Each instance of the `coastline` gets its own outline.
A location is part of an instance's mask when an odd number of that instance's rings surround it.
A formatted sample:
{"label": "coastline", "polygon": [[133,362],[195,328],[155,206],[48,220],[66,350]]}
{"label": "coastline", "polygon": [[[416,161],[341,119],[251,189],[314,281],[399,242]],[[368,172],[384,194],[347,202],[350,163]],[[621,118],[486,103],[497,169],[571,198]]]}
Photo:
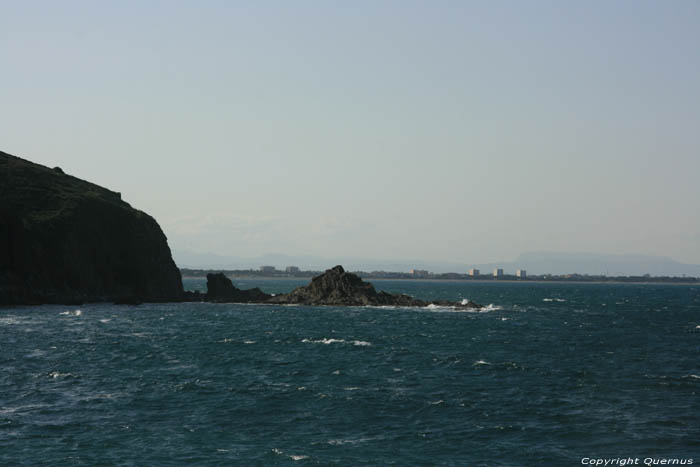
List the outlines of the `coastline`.
{"label": "coastline", "polygon": [[[513,284],[567,284],[572,285],[576,284],[619,285],[661,285],[700,286],[700,282],[678,281],[627,281],[611,280],[607,281],[591,280],[547,280],[533,279],[517,280],[501,279],[497,280],[481,279],[447,279],[415,278],[398,278],[366,277],[362,278],[367,281],[378,282],[384,281],[388,282],[403,281],[408,282],[465,283],[490,284],[494,283]],[[263,280],[284,281],[311,280],[315,276],[291,276],[287,277],[277,276],[264,276],[256,275],[242,276],[236,275],[230,276],[226,276],[232,278],[246,280]],[[197,279],[206,280],[205,276],[182,275],[182,280],[186,279],[190,280]]]}

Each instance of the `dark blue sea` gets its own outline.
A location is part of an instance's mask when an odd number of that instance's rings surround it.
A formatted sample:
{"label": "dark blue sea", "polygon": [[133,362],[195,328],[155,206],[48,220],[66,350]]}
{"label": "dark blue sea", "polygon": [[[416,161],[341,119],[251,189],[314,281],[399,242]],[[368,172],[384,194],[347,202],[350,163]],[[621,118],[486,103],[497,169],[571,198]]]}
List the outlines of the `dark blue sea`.
{"label": "dark blue sea", "polygon": [[[490,305],[484,312],[465,312],[442,308],[415,309],[279,306],[190,303],[176,304],[49,306],[0,309],[0,465],[170,466],[181,465],[503,465],[582,465],[582,459],[638,458],[641,466],[645,460],[700,460],[700,286],[406,281],[374,281],[376,288],[425,298],[468,299]],[[280,280],[235,280],[238,287],[261,286],[266,292],[285,292],[308,281]],[[203,281],[187,279],[186,289],[204,288]]]}

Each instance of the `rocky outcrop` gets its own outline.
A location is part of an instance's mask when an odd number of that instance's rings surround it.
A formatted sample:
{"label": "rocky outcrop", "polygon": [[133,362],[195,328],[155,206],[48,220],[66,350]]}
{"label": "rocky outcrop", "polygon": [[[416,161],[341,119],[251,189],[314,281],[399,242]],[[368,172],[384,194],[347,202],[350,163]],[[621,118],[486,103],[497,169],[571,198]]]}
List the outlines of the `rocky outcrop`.
{"label": "rocky outcrop", "polygon": [[482,308],[481,305],[471,302],[463,303],[444,301],[428,302],[401,294],[391,294],[381,291],[376,291],[373,285],[362,280],[359,276],[345,271],[342,266],[338,265],[313,279],[309,285],[298,288],[288,294],[278,295],[269,299],[267,303],[315,305],[364,306],[387,306],[424,307],[432,304],[440,306],[447,306],[459,308]]}
{"label": "rocky outcrop", "polygon": [[205,298],[207,301],[218,302],[249,303],[259,303],[268,301],[272,296],[263,292],[258,288],[242,290],[237,288],[233,285],[231,280],[222,273],[210,274],[207,275],[207,293]]}
{"label": "rocky outcrop", "polygon": [[0,305],[54,303],[76,303],[92,301],[114,301],[122,303],[155,302],[181,300],[183,293],[181,275],[171,256],[166,237],[154,219],[121,200],[120,194],[66,174],[59,168],[52,169],[0,152]]}

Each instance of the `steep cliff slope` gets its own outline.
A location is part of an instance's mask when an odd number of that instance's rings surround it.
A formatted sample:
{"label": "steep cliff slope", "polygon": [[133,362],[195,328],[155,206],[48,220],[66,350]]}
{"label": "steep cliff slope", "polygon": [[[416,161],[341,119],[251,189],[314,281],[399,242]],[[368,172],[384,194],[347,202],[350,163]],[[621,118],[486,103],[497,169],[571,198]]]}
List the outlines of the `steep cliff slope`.
{"label": "steep cliff slope", "polygon": [[73,303],[89,301],[165,301],[180,300],[183,292],[180,273],[173,260],[164,234],[154,219],[121,200],[120,194],[63,173],[59,168],[52,169],[0,152],[0,304]]}

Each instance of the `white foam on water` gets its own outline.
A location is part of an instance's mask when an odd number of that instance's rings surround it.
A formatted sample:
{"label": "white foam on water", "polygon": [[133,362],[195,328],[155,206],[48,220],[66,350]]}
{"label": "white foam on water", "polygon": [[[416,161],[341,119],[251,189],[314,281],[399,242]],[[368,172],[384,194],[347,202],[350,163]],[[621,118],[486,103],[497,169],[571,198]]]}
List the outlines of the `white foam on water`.
{"label": "white foam on water", "polygon": [[481,365],[490,365],[492,364],[484,360],[478,360],[473,364],[474,366]]}
{"label": "white foam on water", "polygon": [[[461,313],[482,313],[500,310],[503,307],[492,304],[486,306],[481,308],[467,308],[467,309],[455,307],[447,306],[443,306],[434,304],[430,304],[423,308],[424,309],[433,312]],[[463,300],[462,304],[468,303],[468,301]]]}
{"label": "white foam on water", "polygon": [[340,374],[340,370],[336,370],[331,373],[334,375],[338,375]]}
{"label": "white foam on water", "polygon": [[557,298],[544,298],[543,301],[546,302],[566,302],[566,300],[565,299]]}
{"label": "white foam on water", "polygon": [[444,403],[444,401],[443,400],[439,400],[437,401],[428,403],[431,405],[440,405]]}
{"label": "white foam on water", "polygon": [[302,342],[307,343],[321,343],[327,345],[335,343],[343,343],[347,342],[343,339],[325,338],[319,340],[303,339]]}
{"label": "white foam on water", "polygon": [[301,341],[304,343],[314,343],[327,345],[332,344],[336,344],[351,343],[355,346],[370,346],[372,345],[369,341],[354,340],[349,342],[344,339],[329,338],[317,339],[319,340],[309,339],[306,338]]}
{"label": "white foam on water", "polygon": [[99,322],[103,323],[107,323],[111,321],[111,319],[100,319]]}
{"label": "white foam on water", "polygon": [[81,316],[82,314],[82,310],[78,309],[79,310],[70,311],[66,311],[59,313],[60,315],[77,316]]}
{"label": "white foam on water", "polygon": [[60,313],[61,315],[74,316],[81,316],[82,314],[82,310],[81,310],[77,309],[79,310],[67,311]]}
{"label": "white foam on water", "polygon": [[355,391],[361,389],[358,387],[344,387],[343,389],[346,391]]}
{"label": "white foam on water", "polygon": [[0,318],[0,324],[5,325],[11,325],[22,324],[22,320],[17,317],[13,316],[9,316],[9,317]]}
{"label": "white foam on water", "polygon": [[292,455],[294,454],[287,455],[281,450],[277,448],[272,448],[272,452],[278,455],[285,455],[295,461],[303,460],[308,458],[308,456],[304,455]]}
{"label": "white foam on water", "polygon": [[689,374],[688,377],[691,378],[696,379],[700,379],[700,376],[693,374]]}
{"label": "white foam on water", "polygon": [[333,445],[337,445],[354,444],[361,443],[369,441],[370,441],[374,438],[350,438],[346,439],[332,439],[328,441],[327,440],[327,444]]}
{"label": "white foam on water", "polygon": [[46,404],[31,404],[29,405],[24,405],[13,407],[6,407],[0,408],[0,415],[12,414],[18,411],[30,411],[34,409],[44,408],[49,406]]}
{"label": "white foam on water", "polygon": [[247,340],[242,343],[247,344],[255,344],[256,342],[257,341]]}
{"label": "white foam on water", "polygon": [[72,377],[76,376],[71,373],[61,373],[57,371],[55,371],[50,373],[49,372],[48,376],[54,379],[56,379],[66,377]]}

